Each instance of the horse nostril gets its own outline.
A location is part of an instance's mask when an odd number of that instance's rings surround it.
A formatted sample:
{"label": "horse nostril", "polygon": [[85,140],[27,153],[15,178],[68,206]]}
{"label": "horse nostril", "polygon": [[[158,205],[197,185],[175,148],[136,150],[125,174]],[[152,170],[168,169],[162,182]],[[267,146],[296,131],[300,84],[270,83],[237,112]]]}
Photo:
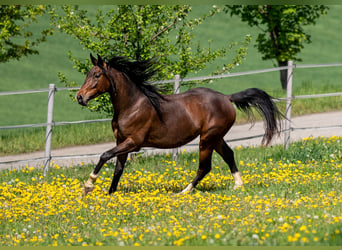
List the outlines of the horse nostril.
{"label": "horse nostril", "polygon": [[79,104],[84,105],[83,100],[83,99],[82,95],[78,95],[76,98]]}

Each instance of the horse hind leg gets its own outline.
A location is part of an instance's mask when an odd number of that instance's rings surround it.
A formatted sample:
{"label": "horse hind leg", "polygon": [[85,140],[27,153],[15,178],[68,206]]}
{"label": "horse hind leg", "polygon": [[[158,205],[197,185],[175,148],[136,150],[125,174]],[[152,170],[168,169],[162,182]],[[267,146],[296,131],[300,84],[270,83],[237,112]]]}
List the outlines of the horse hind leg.
{"label": "horse hind leg", "polygon": [[240,172],[239,172],[237,167],[236,164],[233,150],[231,149],[223,139],[221,139],[221,140],[217,145],[215,149],[215,150],[223,159],[228,165],[231,171],[232,175],[234,179],[234,189],[236,189],[242,186],[243,186],[243,182],[241,178]]}
{"label": "horse hind leg", "polygon": [[181,193],[181,194],[190,193],[194,190],[198,183],[210,172],[211,168],[211,161],[213,149],[208,148],[206,149],[201,148],[201,146],[200,145],[199,160],[199,167],[197,171],[196,177],[193,180]]}

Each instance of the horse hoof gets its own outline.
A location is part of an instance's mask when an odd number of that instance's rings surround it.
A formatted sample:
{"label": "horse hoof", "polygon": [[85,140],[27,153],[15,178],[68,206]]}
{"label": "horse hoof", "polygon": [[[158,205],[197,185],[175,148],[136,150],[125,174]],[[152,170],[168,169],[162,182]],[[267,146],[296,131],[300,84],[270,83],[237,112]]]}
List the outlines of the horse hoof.
{"label": "horse hoof", "polygon": [[189,194],[193,192],[194,190],[194,188],[192,184],[190,183],[184,190],[177,194],[182,195]]}
{"label": "horse hoof", "polygon": [[82,194],[85,195],[86,195],[94,190],[94,186],[92,187],[86,187],[82,188]]}
{"label": "horse hoof", "polygon": [[234,185],[233,189],[236,190],[241,187],[243,187],[243,184],[237,184],[235,185]]}

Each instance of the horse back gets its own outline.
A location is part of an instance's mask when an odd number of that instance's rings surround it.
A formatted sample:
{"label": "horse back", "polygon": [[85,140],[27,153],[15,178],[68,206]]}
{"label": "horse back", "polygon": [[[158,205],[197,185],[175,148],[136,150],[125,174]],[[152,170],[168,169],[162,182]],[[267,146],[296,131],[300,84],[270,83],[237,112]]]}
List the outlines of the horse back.
{"label": "horse back", "polygon": [[236,114],[232,104],[227,96],[213,90],[205,88],[197,88],[178,94],[164,96],[164,100],[161,102],[162,120],[155,116],[154,121],[151,125],[147,141],[147,146],[160,147],[168,148],[183,145],[194,139],[199,135],[203,134],[210,130],[217,134],[218,137],[223,137],[234,123]]}

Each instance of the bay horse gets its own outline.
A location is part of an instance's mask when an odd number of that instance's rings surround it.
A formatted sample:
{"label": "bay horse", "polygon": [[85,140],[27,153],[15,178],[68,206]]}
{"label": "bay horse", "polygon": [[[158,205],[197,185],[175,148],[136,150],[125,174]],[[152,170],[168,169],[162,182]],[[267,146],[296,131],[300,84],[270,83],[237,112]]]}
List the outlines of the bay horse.
{"label": "bay horse", "polygon": [[76,99],[80,105],[86,106],[90,100],[108,91],[114,110],[114,115],[112,121],[112,128],[117,141],[116,146],[101,155],[99,161],[86,182],[83,191],[86,195],[94,189],[94,183],[98,177],[101,168],[110,158],[117,157],[113,180],[109,189],[109,194],[116,191],[120,178],[123,172],[128,153],[138,151],[141,147],[170,148],[180,147],[199,136],[199,165],[196,176],[192,181],[181,193],[192,192],[198,183],[210,172],[212,154],[214,150],[221,156],[228,165],[234,180],[234,188],[244,185],[235,162],[233,150],[227,145],[223,138],[235,122],[236,113],[233,102],[239,110],[247,112],[249,116],[253,116],[252,106],[262,115],[265,126],[265,134],[262,140],[262,144],[268,145],[275,134],[279,132],[281,114],[270,96],[265,92],[256,88],[251,88],[235,94],[226,95],[207,88],[195,88],[180,94],[166,95],[161,94],[155,86],[151,85],[148,81],[156,72],[154,60],[132,61],[124,57],[114,57],[106,62],[98,55],[97,59],[90,54],[93,66],[87,74],[85,81],[76,95]]}

